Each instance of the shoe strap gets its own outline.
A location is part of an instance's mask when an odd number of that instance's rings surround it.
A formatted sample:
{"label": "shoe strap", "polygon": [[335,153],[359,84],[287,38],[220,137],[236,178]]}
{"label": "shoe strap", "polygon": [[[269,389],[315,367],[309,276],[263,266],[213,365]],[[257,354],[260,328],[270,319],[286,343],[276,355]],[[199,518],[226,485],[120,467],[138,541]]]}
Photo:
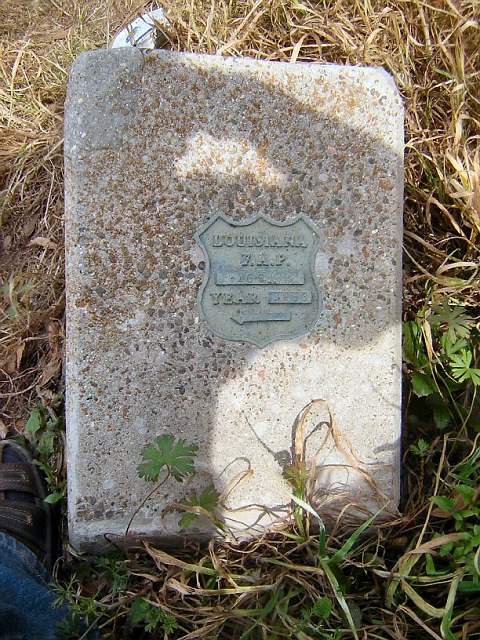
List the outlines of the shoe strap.
{"label": "shoe strap", "polygon": [[35,504],[0,501],[0,530],[4,531],[14,536],[35,551],[40,551],[45,554],[46,548],[46,513],[43,508]]}
{"label": "shoe strap", "polygon": [[32,472],[32,468],[30,464],[16,463],[1,463],[0,467],[0,500],[5,498],[1,494],[7,491],[15,491],[32,494],[33,496],[38,495],[38,491],[36,485]]}

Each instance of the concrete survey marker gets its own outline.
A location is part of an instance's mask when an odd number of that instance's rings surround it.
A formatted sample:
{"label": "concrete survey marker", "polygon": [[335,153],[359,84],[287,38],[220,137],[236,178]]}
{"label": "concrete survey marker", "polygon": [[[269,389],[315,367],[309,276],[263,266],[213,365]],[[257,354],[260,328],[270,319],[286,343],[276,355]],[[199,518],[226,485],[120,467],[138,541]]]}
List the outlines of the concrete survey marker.
{"label": "concrete survey marker", "polygon": [[221,496],[217,514],[235,536],[255,535],[280,523],[290,510],[292,490],[287,477],[292,460],[305,459],[311,469],[316,507],[331,512],[348,501],[368,511],[385,505],[385,513],[394,512],[398,501],[400,461],[401,265],[403,158],[403,109],[393,81],[382,69],[254,61],[158,51],[147,54],[127,48],[83,53],[72,70],[67,99],[65,133],[67,289],[67,344],[66,367],[70,538],[75,547],[96,550],[125,537],[128,522],[152,487],[137,475],[143,447],[164,433],[198,446],[194,475],[181,483],[170,477],[136,514],[128,532],[131,537],[160,537],[165,543],[179,541],[179,535],[212,536],[213,527],[207,519],[197,518],[184,533],[179,532],[178,502],[213,485]]}

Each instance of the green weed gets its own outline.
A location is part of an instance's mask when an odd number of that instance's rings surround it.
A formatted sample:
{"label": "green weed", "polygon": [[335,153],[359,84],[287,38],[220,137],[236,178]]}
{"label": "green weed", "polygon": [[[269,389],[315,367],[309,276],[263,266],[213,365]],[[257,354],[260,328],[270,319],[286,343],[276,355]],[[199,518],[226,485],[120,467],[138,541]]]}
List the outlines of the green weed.
{"label": "green weed", "polygon": [[159,626],[163,630],[167,638],[177,627],[177,623],[174,617],[165,613],[160,607],[155,605],[144,598],[136,598],[133,602],[130,612],[131,621],[133,625],[142,625],[147,632],[154,632]]}
{"label": "green weed", "polygon": [[[458,464],[450,470],[445,480],[445,487],[449,489],[449,495],[437,495],[432,497],[432,518],[442,521],[441,533],[434,533],[426,543],[421,537],[414,540],[410,550],[399,561],[387,591],[387,604],[393,606],[399,590],[414,603],[419,612],[427,616],[440,619],[440,631],[444,640],[456,640],[457,636],[452,626],[464,624],[464,634],[469,625],[469,614],[468,599],[480,592],[480,450],[478,446]],[[447,584],[448,589],[443,603],[439,606],[430,602],[432,586]]]}
{"label": "green weed", "polygon": [[404,359],[411,367],[412,390],[416,397],[424,399],[437,427],[442,430],[447,429],[456,419],[463,424],[476,428],[480,428],[480,422],[474,410],[477,388],[480,384],[480,369],[475,366],[478,357],[479,335],[474,319],[463,308],[450,306],[445,300],[443,303],[423,308],[417,315],[415,319],[404,323]]}
{"label": "green weed", "polygon": [[63,417],[57,413],[61,406],[63,399],[59,394],[53,400],[49,406],[40,405],[33,409],[25,426],[26,438],[18,436],[17,441],[24,446],[30,445],[34,454],[34,464],[40,468],[46,480],[50,492],[45,500],[52,505],[59,502],[65,497],[66,489],[66,482],[59,470],[63,462],[63,448],[64,424]]}

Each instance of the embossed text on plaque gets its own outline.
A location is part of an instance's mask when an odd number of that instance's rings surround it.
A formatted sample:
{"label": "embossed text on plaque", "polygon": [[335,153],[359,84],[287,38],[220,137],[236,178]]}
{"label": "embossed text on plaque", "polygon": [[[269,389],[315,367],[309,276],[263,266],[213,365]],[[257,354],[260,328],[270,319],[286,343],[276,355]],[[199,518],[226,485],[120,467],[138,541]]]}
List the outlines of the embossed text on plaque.
{"label": "embossed text on plaque", "polygon": [[319,235],[312,222],[304,215],[282,222],[278,222],[261,215],[241,221],[234,221],[222,215],[215,215],[199,231],[196,236],[205,254],[207,265],[204,281],[199,294],[199,304],[204,318],[213,332],[224,339],[234,341],[246,341],[261,347],[278,340],[293,338],[308,333],[317,319],[320,306],[320,298],[313,271],[314,262],[319,240]]}

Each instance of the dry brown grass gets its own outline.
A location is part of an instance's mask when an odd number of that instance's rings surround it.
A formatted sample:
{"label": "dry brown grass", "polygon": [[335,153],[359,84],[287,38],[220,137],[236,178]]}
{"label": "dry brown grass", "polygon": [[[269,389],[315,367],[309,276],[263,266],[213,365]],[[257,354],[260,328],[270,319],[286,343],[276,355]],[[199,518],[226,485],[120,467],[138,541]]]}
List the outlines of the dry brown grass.
{"label": "dry brown grass", "polygon": [[[405,264],[405,315],[410,316],[422,305],[443,296],[476,312],[480,299],[479,250],[480,212],[480,4],[478,0],[321,0],[166,0],[163,4],[171,21],[170,46],[175,49],[280,60],[382,65],[392,73],[406,102]],[[2,284],[0,351],[0,431],[21,432],[32,406],[39,402],[48,407],[62,391],[63,305],[63,241],[62,112],[68,68],[79,51],[105,45],[118,28],[146,4],[128,0],[4,0],[0,5],[0,280]],[[415,536],[433,535],[426,497],[444,481],[449,440],[436,439],[431,453],[437,474],[428,473],[428,458],[417,469],[408,471],[408,498],[405,519],[377,532],[377,537],[352,565],[359,599],[370,598],[372,613],[362,638],[439,638],[444,636],[435,618],[416,613],[410,603],[388,612],[383,603],[384,582],[406,545]],[[142,555],[132,562],[143,576],[140,589],[179,618],[185,629],[198,631],[188,637],[216,637],[220,632],[233,637],[243,625],[242,609],[259,607],[258,591],[218,594],[206,601],[205,590],[212,586],[201,572],[176,568],[150,551],[162,574],[158,576]],[[312,583],[311,570],[298,568],[313,553],[314,537],[303,545],[283,539],[258,541],[240,551],[221,543],[198,560],[217,567],[221,585],[231,585],[231,572],[258,576],[257,584],[283,584],[285,590],[299,588],[318,595],[324,592],[322,580]],[[457,623],[462,638],[475,638],[475,608]],[[257,637],[274,637],[260,624]],[[442,588],[426,585],[442,601]],[[375,548],[378,566],[366,557]],[[331,540],[345,538],[340,528]],[[298,598],[290,603],[294,609],[302,606]],[[435,457],[437,448],[443,451],[440,461]]]}
{"label": "dry brown grass", "polygon": [[62,148],[63,126],[63,103],[69,66],[80,51],[102,45],[111,32],[132,8],[133,3],[126,2],[117,10],[105,3],[83,2],[11,2],[2,3],[0,10],[0,118],[2,133],[0,140],[0,227],[2,232],[0,247],[0,279],[2,284],[0,354],[0,402],[3,424],[11,430],[21,430],[30,407],[39,401],[48,405],[61,386],[64,293],[63,252],[63,167]]}

